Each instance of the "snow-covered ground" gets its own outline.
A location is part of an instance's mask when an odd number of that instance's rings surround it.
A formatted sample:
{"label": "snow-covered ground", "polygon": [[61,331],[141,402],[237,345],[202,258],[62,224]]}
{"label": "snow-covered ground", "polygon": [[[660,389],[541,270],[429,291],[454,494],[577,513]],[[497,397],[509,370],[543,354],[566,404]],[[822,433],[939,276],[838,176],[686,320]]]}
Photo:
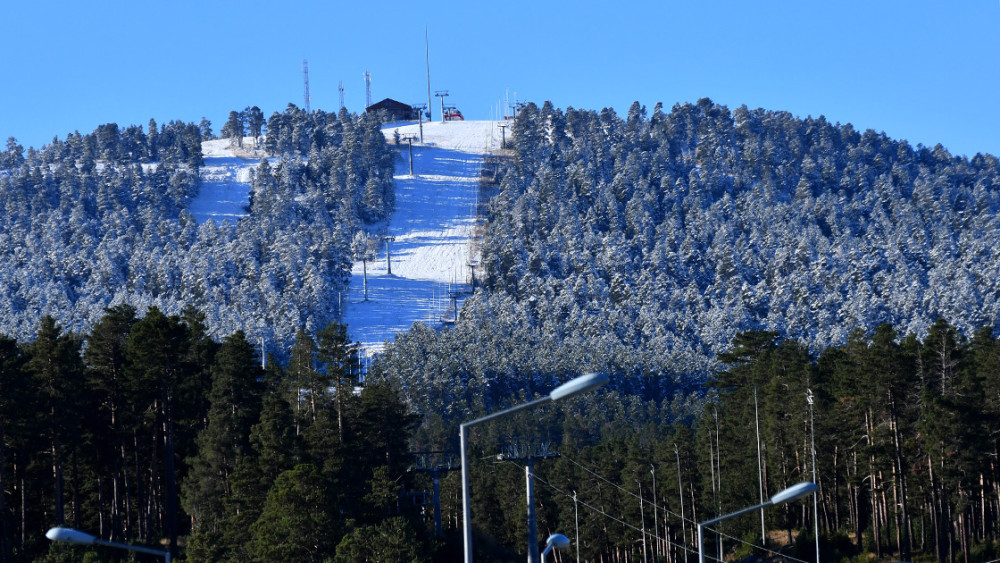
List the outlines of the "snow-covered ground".
{"label": "snow-covered ground", "polygon": [[[345,311],[345,319],[351,339],[360,342],[365,353],[377,352],[385,342],[419,321],[440,325],[444,317],[452,317],[450,293],[457,294],[469,289],[470,261],[476,259],[472,244],[479,173],[483,155],[500,147],[502,131],[492,122],[484,121],[423,123],[423,144],[416,142],[413,146],[413,176],[409,175],[408,145],[401,142],[395,177],[397,200],[396,209],[387,230],[396,240],[390,243],[391,275],[387,271],[384,247],[375,263],[368,264],[368,301],[364,300],[362,263],[354,264],[350,296]],[[397,129],[402,137],[420,135],[419,124],[395,125],[382,130],[391,144]]]}
{"label": "snow-covered ground", "polygon": [[[200,224],[210,218],[218,222],[226,220],[234,220],[247,214],[246,209],[249,203],[249,194],[251,171],[259,162],[259,158],[236,155],[228,139],[218,139],[201,143],[204,163],[200,171],[201,179],[201,189],[198,197],[192,201],[190,211]],[[253,140],[247,137],[245,146],[252,146]]]}
{"label": "snow-covered ground", "polygon": [[[388,271],[384,246],[375,262],[368,264],[368,299],[364,299],[363,264],[357,263],[353,268],[350,293],[345,297],[345,322],[352,340],[360,342],[366,356],[381,349],[383,343],[419,321],[439,325],[446,316],[453,316],[449,294],[457,294],[468,288],[471,261],[476,259],[472,244],[479,173],[483,155],[500,148],[502,133],[495,121],[454,121],[423,123],[423,141],[413,143],[414,175],[410,175],[407,143],[401,143],[395,176],[397,195],[396,211],[386,230],[396,239],[390,243],[391,276]],[[235,219],[246,214],[251,169],[257,166],[259,156],[237,156],[225,140],[203,142],[202,188],[199,196],[192,202],[191,211],[198,221]],[[391,124],[382,130],[391,144],[395,135],[420,137],[420,125],[414,124]]]}

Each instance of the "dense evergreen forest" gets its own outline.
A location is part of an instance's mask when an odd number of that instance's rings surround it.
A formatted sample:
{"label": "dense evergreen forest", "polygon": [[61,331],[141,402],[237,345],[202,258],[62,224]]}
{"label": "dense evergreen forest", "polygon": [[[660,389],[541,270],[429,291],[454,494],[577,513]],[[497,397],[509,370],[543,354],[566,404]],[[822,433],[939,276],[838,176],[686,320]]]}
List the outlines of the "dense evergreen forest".
{"label": "dense evergreen forest", "polygon": [[769,330],[803,341],[812,353],[846,342],[852,331],[889,323],[902,333],[923,337],[938,318],[946,318],[967,338],[981,327],[1000,327],[1000,163],[995,156],[953,157],[941,146],[928,148],[812,118],[742,107],[732,111],[705,99],[664,112],[658,104],[650,117],[635,103],[623,120],[614,113],[526,105],[515,121],[511,155],[500,169],[499,192],[492,200],[482,249],[483,289],[465,303],[456,331],[440,332],[418,328],[399,338],[385,357],[385,372],[396,374],[409,401],[417,405],[445,405],[457,415],[495,406],[497,398],[551,384],[569,374],[596,370],[618,375],[619,389],[658,399],[697,389],[720,367],[717,358],[743,330]]}
{"label": "dense evergreen forest", "polygon": [[198,167],[202,164],[201,141],[212,136],[209,122],[197,125],[172,122],[161,127],[151,120],[148,127],[105,125],[88,135],[73,133],[38,150],[25,150],[11,138],[0,158],[0,330],[19,339],[31,337],[42,315],[50,315],[71,331],[86,332],[108,306],[128,304],[142,311],[153,305],[172,315],[189,305],[205,312],[210,333],[219,337],[241,329],[283,349],[301,326],[316,330],[339,316],[339,295],[347,288],[353,256],[350,244],[357,231],[390,215],[395,204],[392,180],[394,152],[387,145],[375,117],[304,111],[290,104],[284,112],[274,112],[264,128],[260,110],[255,107],[239,113],[224,129],[236,145],[246,136],[268,135],[264,147],[274,158],[262,160],[253,178],[250,216],[241,221],[198,224],[187,208],[199,189]]}
{"label": "dense evergreen forest", "polygon": [[[392,213],[392,156],[374,118],[288,109],[265,123],[257,111],[233,112],[222,133],[235,143],[248,134],[281,160],[262,161],[254,177],[250,218],[231,223],[196,225],[185,207],[197,189],[197,138],[211,135],[206,124],[120,129],[110,126],[26,153],[11,140],[2,156],[1,298],[0,403],[0,561],[80,560],[85,550],[48,544],[44,529],[60,522],[114,539],[166,545],[191,561],[427,561],[459,558],[461,504],[457,472],[441,474],[442,536],[435,535],[431,508],[417,501],[433,485],[427,472],[412,471],[411,451],[457,452],[458,423],[531,398],[582,372],[604,371],[613,379],[608,389],[475,429],[472,436],[473,510],[479,561],[522,559],[525,530],[524,465],[496,458],[510,440],[546,442],[562,455],[535,465],[539,536],[578,533],[585,561],[691,560],[695,522],[749,505],[817,472],[819,519],[808,501],[767,511],[765,527],[753,515],[725,523],[719,544],[729,557],[765,552],[750,543],[812,561],[814,524],[819,528],[824,560],[908,559],[982,561],[998,557],[1000,368],[997,214],[1000,207],[1000,161],[986,154],[967,159],[837,123],[699,101],[649,115],[636,103],[625,115],[527,104],[515,120],[510,151],[502,154],[484,231],[481,284],[449,331],[418,324],[389,344],[359,388],[355,352],[337,318],[337,294],[345,287],[354,233]],[[286,343],[264,369],[252,343],[260,333]]]}
{"label": "dense evergreen forest", "polygon": [[[1000,303],[997,213],[1000,208],[1000,164],[994,156],[953,157],[942,147],[926,148],[817,119],[743,107],[733,110],[702,100],[651,113],[635,103],[626,115],[528,105],[517,115],[511,152],[499,167],[499,189],[491,203],[483,245],[483,288],[467,301],[454,330],[438,331],[419,325],[399,337],[375,365],[371,379],[389,381],[425,419],[414,439],[420,449],[434,449],[453,442],[457,423],[547,390],[576,374],[597,370],[611,374],[614,390],[583,401],[564,422],[522,431],[593,446],[577,455],[609,456],[599,473],[629,490],[653,462],[664,475],[678,442],[690,517],[755,503],[757,476],[754,426],[746,424],[747,389],[720,375],[757,369],[761,404],[766,492],[809,478],[805,388],[816,393],[825,549],[844,553],[921,554],[946,560],[982,553],[996,542],[997,484],[995,443],[966,443],[942,425],[963,426],[963,436],[996,437],[982,426],[990,418],[964,419],[995,402],[996,366],[986,368],[974,351],[994,342]],[[905,344],[884,377],[856,358],[841,365],[832,357]],[[622,537],[592,544],[614,559],[639,556],[636,530],[622,527]],[[517,507],[512,503],[489,519],[489,530],[516,546]],[[791,365],[750,368],[764,350],[797,353]],[[747,334],[771,335],[751,352],[741,352]],[[503,434],[491,433],[483,442],[484,456],[497,449]],[[808,528],[810,516],[800,507],[787,523]],[[947,383],[961,372],[975,396]],[[891,398],[877,385],[877,377],[894,378]],[[548,531],[568,531],[563,497],[562,519]],[[711,500],[712,480],[728,494]],[[708,462],[712,441],[717,453],[715,466]],[[752,522],[739,531],[752,536]]]}
{"label": "dense evergreen forest", "polygon": [[[441,472],[442,537],[435,537],[432,506],[419,502],[431,487],[428,474],[414,471],[414,444],[437,432],[439,451],[457,452],[456,427],[433,415],[420,419],[388,384],[370,381],[358,388],[356,349],[336,322],[313,334],[300,330],[283,366],[272,361],[265,369],[241,330],[217,342],[207,337],[203,315],[190,308],[173,317],[151,307],[141,319],[130,306],[111,307],[88,335],[73,335],[45,316],[32,342],[0,341],[0,561],[78,561],[85,551],[45,541],[43,531],[58,522],[118,540],[171,547],[191,561],[409,561],[457,559],[460,552],[461,487],[457,472]],[[821,485],[818,523],[824,560],[858,557],[981,561],[997,555],[1000,512],[1000,342],[985,328],[966,340],[950,324],[939,320],[924,339],[902,337],[889,325],[852,333],[847,343],[813,355],[802,342],[765,331],[742,332],[721,359],[729,368],[716,374],[703,404],[695,411],[610,390],[489,425],[473,433],[470,467],[479,560],[511,561],[523,549],[525,529],[523,464],[496,460],[505,443],[548,443],[561,457],[535,460],[539,535],[580,532],[580,555],[588,561],[634,561],[646,555],[679,562],[694,549],[694,522],[753,504],[794,483],[813,479],[812,440],[816,442],[815,481]],[[767,542],[761,540],[757,514],[725,524],[721,543],[726,554],[768,553],[760,545],[809,561],[814,553],[812,508],[808,502],[771,510],[766,517]]]}
{"label": "dense evergreen forest", "polygon": [[[355,393],[357,354],[342,325],[331,323],[315,334],[299,331],[284,367],[272,362],[264,369],[253,345],[240,330],[217,342],[206,336],[205,315],[187,307],[181,315],[166,315],[154,306],[140,319],[130,305],[111,307],[87,335],[65,332],[51,317],[44,317],[31,343],[0,338],[0,561],[81,561],[87,550],[51,543],[43,536],[48,527],[60,524],[92,532],[111,540],[164,546],[192,561],[324,561],[336,555],[343,560],[425,560],[427,535],[416,512],[399,510],[398,492],[413,480],[407,472],[407,429],[416,420],[388,386],[372,384]],[[94,552],[101,561],[121,554]]]}

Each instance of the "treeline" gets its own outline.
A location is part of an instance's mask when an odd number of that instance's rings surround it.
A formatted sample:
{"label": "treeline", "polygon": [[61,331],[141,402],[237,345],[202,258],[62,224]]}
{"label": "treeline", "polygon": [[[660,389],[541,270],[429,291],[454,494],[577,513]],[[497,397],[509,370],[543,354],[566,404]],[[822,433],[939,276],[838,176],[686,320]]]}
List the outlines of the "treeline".
{"label": "treeline", "polygon": [[[264,339],[279,351],[292,341],[298,327],[319,328],[340,317],[340,297],[347,288],[353,256],[350,244],[356,232],[390,214],[395,204],[392,180],[394,152],[388,146],[375,119],[342,112],[338,115],[304,112],[291,105],[278,119],[294,124],[290,131],[308,131],[311,142],[260,165],[253,175],[250,214],[238,221],[198,223],[188,209],[201,188],[197,166],[201,163],[200,135],[211,135],[210,123],[151,125],[148,129],[107,124],[88,136],[72,134],[39,150],[22,148],[12,139],[4,155],[11,166],[0,173],[0,331],[23,340],[31,337],[45,314],[74,332],[87,332],[108,305],[128,304],[141,311],[154,305],[168,314],[179,314],[188,303],[205,312],[210,334],[221,336],[245,328],[253,340]],[[286,134],[277,126],[270,136],[284,146]]]}
{"label": "treeline", "polygon": [[[1000,557],[1000,348],[1000,341],[988,327],[966,339],[949,323],[939,319],[923,338],[898,333],[890,324],[853,332],[846,343],[813,354],[802,341],[767,331],[741,332],[719,360],[727,368],[714,374],[702,400],[691,405],[676,397],[650,401],[612,388],[475,427],[470,438],[472,509],[480,560],[509,560],[525,550],[524,461],[496,461],[512,438],[521,445],[546,443],[562,457],[535,460],[534,473],[539,538],[558,532],[574,538],[579,525],[580,555],[585,561],[692,561],[697,550],[695,523],[752,506],[794,484],[814,480],[819,484],[818,525],[822,560],[896,560],[985,561]],[[759,511],[719,525],[722,553],[729,558],[780,552],[808,561],[815,560],[813,502],[806,500],[765,510],[764,539]],[[450,421],[451,403],[427,413],[417,439],[422,449],[457,449],[457,421]],[[458,534],[462,512],[459,476],[450,474],[442,481],[444,520]],[[474,409],[475,415],[528,400],[533,394],[513,392],[488,411]],[[707,553],[714,558],[718,552],[715,533],[707,533]],[[612,373],[613,383],[626,376]]]}
{"label": "treeline", "polygon": [[[812,480],[811,440],[816,442],[815,480],[820,486],[819,533],[848,538],[857,552],[874,553],[878,561],[891,555],[906,561],[918,554],[941,561],[980,561],[997,557],[1000,515],[1000,471],[997,464],[1000,442],[1000,342],[988,327],[965,339],[953,325],[939,319],[923,338],[899,334],[891,325],[881,325],[869,333],[854,331],[846,343],[812,355],[801,340],[783,339],[773,332],[744,332],[720,359],[731,367],[711,382],[719,391],[717,408],[709,404],[698,425],[700,440],[717,440],[720,504],[723,512],[754,504],[759,497],[755,427],[759,419],[765,497],[799,481]],[[727,533],[752,534],[753,521],[725,525]],[[808,530],[813,525],[809,505],[798,509]],[[755,418],[755,393],[759,410]]]}
{"label": "treeline", "polygon": [[14,169],[26,164],[42,163],[52,165],[72,159],[78,167],[93,169],[98,161],[121,164],[161,162],[184,164],[195,168],[203,164],[201,145],[203,135],[211,136],[211,124],[203,118],[201,126],[174,120],[159,128],[154,119],[150,119],[147,129],[135,124],[122,129],[115,123],[102,124],[93,132],[82,136],[78,131],[68,134],[64,140],[56,139],[39,150],[31,146],[25,155],[24,148],[13,138],[7,138],[7,151],[0,153],[0,169]]}
{"label": "treeline", "polygon": [[871,329],[884,321],[923,337],[937,318],[951,318],[966,337],[982,325],[997,328],[1000,315],[1000,260],[996,251],[1000,212],[1000,161],[994,156],[955,157],[942,146],[925,147],[817,118],[799,119],[787,113],[740,107],[733,110],[704,99],[667,110],[658,104],[650,114],[637,103],[626,114],[525,105],[513,125],[512,157],[502,171],[501,192],[493,201],[483,245],[484,307],[507,317],[524,339],[612,341],[633,352],[626,366],[632,374],[655,372],[672,381],[703,377],[715,369],[714,359],[740,331],[766,329],[801,340],[813,351],[844,343],[855,326]]}
{"label": "treeline", "polygon": [[288,561],[361,560],[375,553],[416,562],[432,552],[418,514],[400,508],[399,491],[411,483],[406,443],[413,420],[400,400],[385,386],[373,385],[357,389],[357,354],[342,325],[331,324],[314,334],[300,331],[285,366],[271,363],[264,369],[254,346],[240,330],[217,342],[207,337],[204,316],[192,309],[169,316],[152,307],[141,319],[130,306],[111,307],[88,335],[65,332],[50,316],[43,319],[33,342],[0,338],[0,561],[81,560],[87,550],[54,544],[43,537],[49,526],[63,525],[91,532],[110,540],[166,547],[190,561]]}

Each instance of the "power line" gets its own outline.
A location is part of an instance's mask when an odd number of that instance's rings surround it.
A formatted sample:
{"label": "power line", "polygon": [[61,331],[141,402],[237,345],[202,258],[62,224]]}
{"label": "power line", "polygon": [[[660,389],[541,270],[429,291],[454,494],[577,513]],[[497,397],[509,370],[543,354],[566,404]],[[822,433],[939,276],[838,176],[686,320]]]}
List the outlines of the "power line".
{"label": "power line", "polygon": [[[611,481],[585,466],[563,454],[562,457],[599,480],[624,493],[638,499],[639,495]],[[779,555],[791,560],[809,563],[805,560],[797,559],[770,549],[764,546],[758,545],[730,535],[715,529],[711,530],[728,539],[772,554]],[[632,529],[642,533],[642,529],[633,525],[624,522],[589,505],[583,501],[577,501],[586,506],[623,524]],[[571,499],[574,496],[536,476],[539,481]],[[665,513],[680,518],[682,517],[664,506],[656,506]],[[654,532],[653,537],[665,541],[670,545],[677,545],[664,538],[660,538]],[[691,552],[697,552],[685,546],[677,546],[682,549]],[[690,522],[697,527],[697,522],[685,518],[681,520]]]}
{"label": "power line", "polygon": [[[576,499],[575,501],[587,508],[618,523],[639,533],[643,533],[642,529],[629,523],[628,522],[608,513],[601,509],[582,500]],[[546,486],[571,499],[575,498],[574,494],[570,494],[535,474],[534,473],[533,477]],[[669,539],[659,538],[656,534],[652,534],[655,539],[665,541],[668,545],[675,546],[690,553],[697,553],[697,550],[690,549],[679,545],[669,541]],[[520,465],[510,461],[507,462],[516,465]]]}

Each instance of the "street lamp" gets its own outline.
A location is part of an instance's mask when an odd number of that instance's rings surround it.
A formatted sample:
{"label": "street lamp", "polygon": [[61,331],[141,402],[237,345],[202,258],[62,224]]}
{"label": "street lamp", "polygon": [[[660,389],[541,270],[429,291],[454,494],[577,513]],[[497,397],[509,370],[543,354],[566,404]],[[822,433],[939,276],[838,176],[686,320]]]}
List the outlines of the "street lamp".
{"label": "street lamp", "polygon": [[769,500],[759,504],[697,524],[699,559],[699,563],[705,563],[703,529],[707,526],[712,525],[727,519],[758,510],[771,505],[778,505],[796,500],[816,491],[818,487],[814,482],[803,482],[786,489],[773,496]]}
{"label": "street lamp", "polygon": [[99,545],[117,548],[160,556],[164,557],[165,563],[171,563],[171,556],[170,552],[161,550],[104,540],[90,534],[70,528],[60,527],[53,527],[46,532],[46,537],[51,540],[72,544],[83,545]]}
{"label": "street lamp", "polygon": [[468,464],[466,456],[468,428],[477,424],[552,401],[556,401],[564,399],[593,390],[607,383],[609,379],[607,375],[602,373],[589,373],[571,380],[555,388],[546,396],[460,424],[461,469],[462,475],[464,559],[465,563],[472,563],[472,535]]}
{"label": "street lamp", "polygon": [[564,534],[557,533],[550,536],[547,540],[545,549],[542,551],[541,556],[542,561],[544,562],[545,557],[553,548],[564,549],[570,545],[570,541]]}

